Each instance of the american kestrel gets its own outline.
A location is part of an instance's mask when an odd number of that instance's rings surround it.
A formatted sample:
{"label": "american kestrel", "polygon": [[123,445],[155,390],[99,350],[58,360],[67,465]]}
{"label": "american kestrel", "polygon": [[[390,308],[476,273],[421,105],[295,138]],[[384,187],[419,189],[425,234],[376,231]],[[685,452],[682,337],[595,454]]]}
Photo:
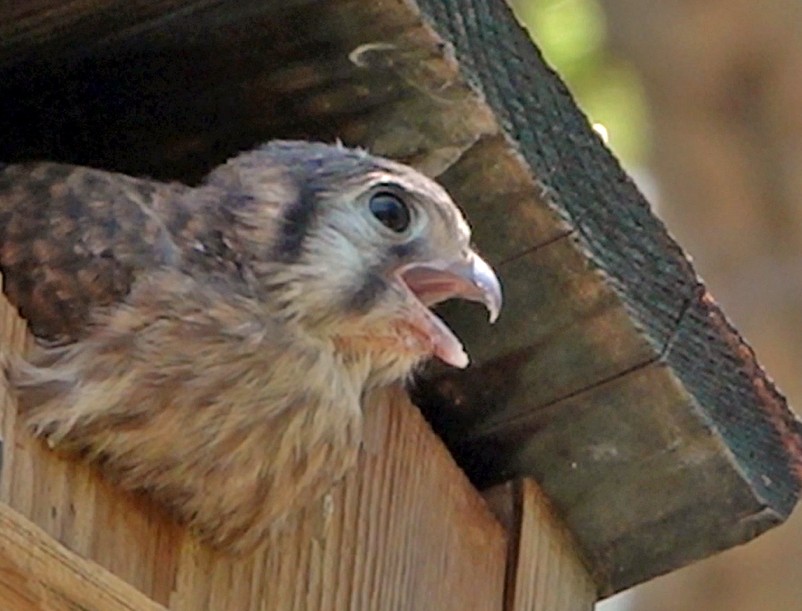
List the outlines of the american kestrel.
{"label": "american kestrel", "polygon": [[433,356],[459,368],[469,364],[461,343],[429,307],[456,297],[485,303],[493,321],[501,308],[501,290],[495,274],[470,246],[470,229],[459,209],[439,185],[407,166],[338,145],[278,140],[238,156],[212,171],[198,187],[164,183],[93,169],[53,163],[12,164],[0,171],[0,264],[6,293],[40,341],[26,362],[11,363],[7,373],[18,398],[21,418],[54,448],[89,460],[117,485],[149,495],[212,545],[239,552],[257,545],[271,525],[323,495],[354,463],[361,436],[362,398],[366,390],[407,379],[419,364]]}

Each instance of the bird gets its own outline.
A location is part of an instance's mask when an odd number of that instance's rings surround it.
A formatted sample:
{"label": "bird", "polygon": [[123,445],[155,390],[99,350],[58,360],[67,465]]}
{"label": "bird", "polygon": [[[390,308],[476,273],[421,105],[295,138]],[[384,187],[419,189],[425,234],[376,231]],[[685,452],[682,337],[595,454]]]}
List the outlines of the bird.
{"label": "bird", "polygon": [[111,483],[150,498],[209,546],[239,554],[255,549],[276,525],[323,497],[354,466],[362,436],[363,398],[370,390],[408,381],[430,358],[463,369],[470,361],[460,341],[431,308],[450,298],[483,303],[493,323],[502,307],[502,292],[496,273],[472,246],[468,221],[442,186],[409,166],[337,143],[276,140],[230,158],[193,186],[54,162],[7,164],[0,172],[0,264],[6,297],[28,323],[37,345],[24,359],[6,360],[4,370],[22,422],[54,451],[94,465]]}

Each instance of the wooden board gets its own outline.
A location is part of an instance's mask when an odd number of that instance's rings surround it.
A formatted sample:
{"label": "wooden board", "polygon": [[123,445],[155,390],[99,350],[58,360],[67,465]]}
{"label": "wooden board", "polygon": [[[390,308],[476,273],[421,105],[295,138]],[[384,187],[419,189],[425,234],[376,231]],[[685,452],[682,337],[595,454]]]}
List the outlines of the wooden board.
{"label": "wooden board", "polygon": [[[535,476],[575,535],[602,593],[610,593],[750,538],[784,519],[796,504],[802,478],[802,446],[797,423],[748,346],[722,315],[682,252],[593,131],[557,76],[547,67],[503,0],[312,0],[217,2],[206,0],[168,0],[122,8],[120,0],[63,3],[39,0],[22,11],[10,2],[0,8],[0,154],[3,162],[33,157],[85,163],[132,173],[193,182],[229,155],[273,137],[336,138],[406,161],[441,179],[473,220],[478,245],[500,271],[508,302],[498,324],[490,331],[475,309],[461,305],[445,310],[473,353],[475,366],[463,374],[435,370],[416,395],[427,415],[475,483],[487,486],[518,476]],[[634,493],[645,478],[659,491],[671,486],[671,513],[661,511],[660,499]],[[610,511],[610,498],[621,499],[632,511]],[[598,484],[590,495],[576,494],[587,483]],[[580,458],[574,470],[559,452]],[[673,542],[654,555],[655,541]]]}
{"label": "wooden board", "polygon": [[[434,433],[401,391],[389,391],[373,398],[367,408],[366,439],[357,468],[318,505],[301,515],[250,557],[237,559],[209,551],[144,499],[123,495],[82,464],[59,458],[15,424],[13,403],[3,388],[4,446],[1,499],[81,557],[88,558],[159,603],[177,611],[205,609],[311,610],[437,609],[500,608],[503,597],[506,544],[505,533]],[[85,608],[100,610],[130,608],[104,603],[116,590],[117,579],[101,588],[102,569],[68,554],[71,568],[82,571],[78,576],[60,576],[63,571],[62,547],[45,540],[42,531],[32,528],[30,556],[16,557],[6,583],[17,584],[21,596],[39,583],[31,572],[44,571],[40,582],[60,588],[65,597],[91,601]],[[0,311],[7,325],[0,330],[0,345],[5,352],[22,351],[27,341],[4,299]],[[0,561],[27,537],[0,512]],[[85,592],[82,599],[70,589],[83,583],[80,579],[94,579],[99,590]]]}
{"label": "wooden board", "polygon": [[73,611],[77,609],[89,611],[166,611],[164,607],[152,601],[134,588],[94,563],[80,557],[57,543],[41,529],[0,502],[0,609],[19,611]]}
{"label": "wooden board", "polygon": [[507,528],[511,542],[508,555],[505,604],[504,611],[592,611],[596,600],[595,582],[582,561],[575,541],[563,522],[558,518],[548,500],[538,485],[529,478],[492,487],[485,492],[485,498]]}

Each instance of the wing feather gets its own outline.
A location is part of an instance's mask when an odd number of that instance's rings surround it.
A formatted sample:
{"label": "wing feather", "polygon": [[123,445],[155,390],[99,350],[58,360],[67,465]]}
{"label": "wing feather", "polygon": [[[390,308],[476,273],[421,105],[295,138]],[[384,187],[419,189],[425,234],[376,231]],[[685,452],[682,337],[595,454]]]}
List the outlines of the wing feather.
{"label": "wing feather", "polygon": [[189,188],[179,184],[167,184],[93,169],[53,163],[33,163],[7,166],[0,173],[0,266],[6,296],[19,310],[36,336],[49,342],[66,343],[80,338],[85,331],[93,309],[118,303],[128,294],[137,276],[147,270],[166,265],[173,265],[180,256],[179,250],[167,226],[169,221],[157,212],[169,209],[170,202],[178,202]]}

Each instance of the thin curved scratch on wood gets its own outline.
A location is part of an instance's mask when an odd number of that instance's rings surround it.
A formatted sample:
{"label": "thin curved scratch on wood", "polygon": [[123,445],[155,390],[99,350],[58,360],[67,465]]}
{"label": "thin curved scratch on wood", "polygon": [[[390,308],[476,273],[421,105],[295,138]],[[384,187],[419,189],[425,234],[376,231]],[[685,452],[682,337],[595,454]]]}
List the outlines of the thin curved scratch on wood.
{"label": "thin curved scratch on wood", "polygon": [[353,49],[348,55],[349,60],[356,66],[362,68],[367,68],[370,64],[366,55],[376,51],[393,51],[397,49],[395,44],[383,42],[373,42],[360,45]]}
{"label": "thin curved scratch on wood", "polygon": [[376,40],[356,46],[348,54],[349,61],[361,71],[374,74],[379,78],[402,84],[402,88],[405,92],[403,104],[391,104],[383,107],[381,120],[375,123],[370,133],[363,134],[361,139],[373,151],[399,159],[431,177],[439,176],[447,170],[482,137],[498,133],[499,129],[494,117],[479,100],[471,87],[462,79],[452,46],[423,25],[409,28],[391,41]]}
{"label": "thin curved scratch on wood", "polygon": [[404,48],[392,43],[374,42],[358,46],[349,53],[349,60],[356,66],[363,69],[390,70],[400,79],[416,91],[440,105],[449,106],[471,98],[471,91],[459,85],[458,74],[449,64],[449,58],[443,51],[446,47],[430,52],[417,48]]}

